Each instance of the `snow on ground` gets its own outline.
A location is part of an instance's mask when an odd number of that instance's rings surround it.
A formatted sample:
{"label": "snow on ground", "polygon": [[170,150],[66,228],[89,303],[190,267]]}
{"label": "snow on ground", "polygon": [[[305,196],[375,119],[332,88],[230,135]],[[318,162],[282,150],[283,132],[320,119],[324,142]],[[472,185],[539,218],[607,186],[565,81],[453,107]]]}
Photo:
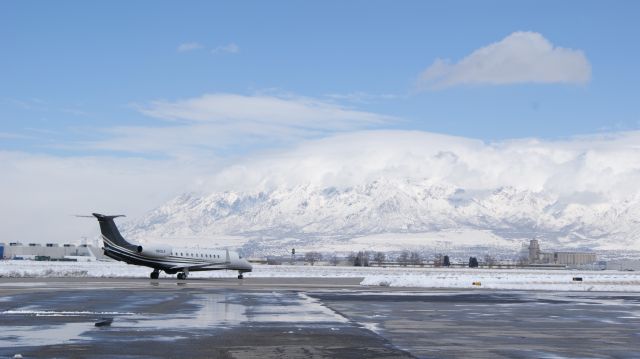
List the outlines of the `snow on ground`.
{"label": "snow on ground", "polygon": [[[361,284],[367,286],[383,286],[417,288],[476,288],[518,290],[599,291],[640,292],[640,273],[632,272],[608,271],[540,270],[518,269],[418,268],[343,267],[325,266],[284,266],[254,265],[254,272],[245,274],[245,277],[326,277],[363,278]],[[129,265],[119,262],[47,262],[0,260],[0,277],[126,277],[149,278],[150,268]],[[192,278],[210,278],[235,277],[238,272],[232,271],[190,272]],[[582,277],[582,282],[573,281],[573,277]],[[167,275],[161,273],[161,277],[176,277]],[[481,285],[473,285],[477,281]]]}
{"label": "snow on ground", "polygon": [[[640,292],[640,274],[614,271],[573,271],[557,270],[553,271],[537,270],[494,270],[488,269],[472,270],[457,269],[453,270],[434,270],[422,273],[411,273],[396,275],[374,275],[366,276],[361,285],[373,285],[399,287],[446,288],[477,288],[515,290],[585,291],[607,291]],[[574,281],[573,277],[580,277],[583,281]]]}

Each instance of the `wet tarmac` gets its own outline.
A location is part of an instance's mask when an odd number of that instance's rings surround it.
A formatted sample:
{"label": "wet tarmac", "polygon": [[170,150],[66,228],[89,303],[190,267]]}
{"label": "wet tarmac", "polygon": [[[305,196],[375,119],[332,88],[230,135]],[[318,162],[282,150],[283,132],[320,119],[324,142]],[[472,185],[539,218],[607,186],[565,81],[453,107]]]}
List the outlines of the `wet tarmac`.
{"label": "wet tarmac", "polygon": [[[52,279],[0,278],[0,357],[12,357],[19,352],[24,357],[105,357],[151,358],[156,357],[197,358],[477,358],[640,358],[640,295],[609,293],[512,292],[479,290],[458,291],[403,289],[358,286],[359,279],[305,278],[253,278],[240,281],[233,279],[195,279],[182,282],[170,280],[70,278]],[[114,318],[111,325],[96,328],[95,323],[103,318]]]}

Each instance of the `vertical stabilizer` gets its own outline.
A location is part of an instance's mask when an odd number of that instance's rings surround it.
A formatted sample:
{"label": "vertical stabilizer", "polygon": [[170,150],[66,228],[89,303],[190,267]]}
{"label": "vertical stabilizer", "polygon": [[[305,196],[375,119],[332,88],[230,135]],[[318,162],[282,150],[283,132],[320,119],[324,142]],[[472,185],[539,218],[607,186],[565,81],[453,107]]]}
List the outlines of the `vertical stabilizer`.
{"label": "vertical stabilizer", "polygon": [[96,213],[92,213],[93,216],[96,217],[99,223],[102,235],[105,242],[105,246],[109,248],[109,244],[107,241],[111,242],[114,245],[127,248],[132,248],[136,247],[136,246],[128,242],[123,238],[118,229],[115,223],[114,218],[121,217],[125,217],[122,215],[113,215],[109,216]]}

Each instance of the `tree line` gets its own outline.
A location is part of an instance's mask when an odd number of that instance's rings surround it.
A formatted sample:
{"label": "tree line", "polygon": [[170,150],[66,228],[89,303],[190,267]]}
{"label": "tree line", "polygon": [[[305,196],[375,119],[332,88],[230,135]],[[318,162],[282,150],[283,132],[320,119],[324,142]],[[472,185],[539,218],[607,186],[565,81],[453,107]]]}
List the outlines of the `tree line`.
{"label": "tree line", "polygon": [[[311,251],[304,254],[304,261],[312,265],[324,259],[332,265],[337,265],[345,261],[350,265],[355,266],[370,266],[374,265],[379,266],[389,265],[410,266],[420,266],[429,265],[435,267],[449,267],[452,265],[449,255],[437,254],[428,259],[420,253],[415,251],[404,251],[394,258],[390,258],[385,252],[370,252],[366,251],[352,252],[345,257],[339,257],[335,254],[329,255],[325,255],[316,251]],[[496,259],[489,255],[484,255],[483,265],[491,268],[497,264]],[[466,265],[471,268],[479,267],[480,264],[477,258],[472,256]]]}

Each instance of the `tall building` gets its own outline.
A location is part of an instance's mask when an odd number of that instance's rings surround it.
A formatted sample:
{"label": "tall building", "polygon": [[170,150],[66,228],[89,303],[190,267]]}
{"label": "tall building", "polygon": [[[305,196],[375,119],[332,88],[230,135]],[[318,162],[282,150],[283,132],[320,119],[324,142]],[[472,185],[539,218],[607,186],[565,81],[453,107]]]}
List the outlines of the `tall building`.
{"label": "tall building", "polygon": [[529,247],[529,264],[555,264],[573,266],[583,265],[595,263],[597,261],[596,254],[592,252],[542,252],[540,248],[539,241],[534,239],[530,241]]}
{"label": "tall building", "polygon": [[535,239],[534,239],[530,241],[529,248],[529,263],[535,263],[539,261],[540,259],[540,255],[541,251],[540,250],[539,241]]}

